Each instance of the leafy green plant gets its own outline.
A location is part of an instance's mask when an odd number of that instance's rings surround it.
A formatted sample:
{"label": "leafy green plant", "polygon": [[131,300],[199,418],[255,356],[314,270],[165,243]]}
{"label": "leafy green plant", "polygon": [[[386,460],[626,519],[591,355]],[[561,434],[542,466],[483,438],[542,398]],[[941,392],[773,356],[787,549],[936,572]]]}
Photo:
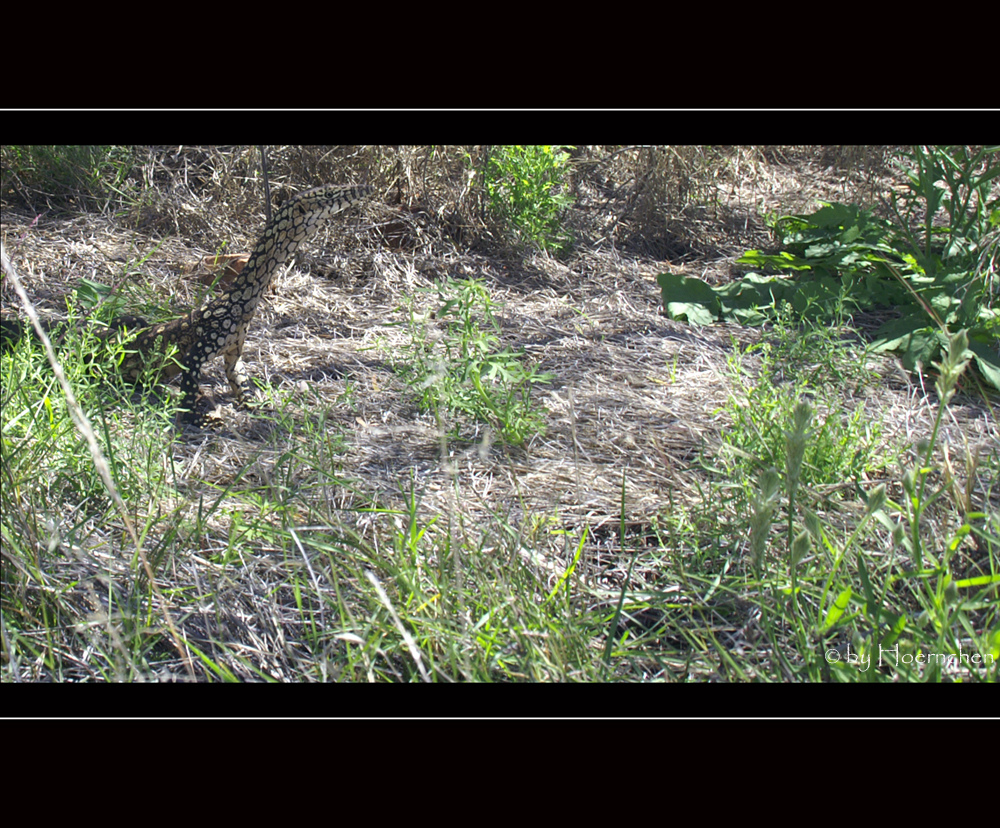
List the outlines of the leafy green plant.
{"label": "leafy green plant", "polygon": [[493,148],[485,166],[483,182],[492,212],[511,228],[519,241],[537,244],[544,249],[560,252],[565,250],[573,243],[570,235],[561,226],[562,213],[573,203],[573,197],[565,188],[562,180],[570,157],[557,146],[498,146]]}
{"label": "leafy green plant", "polygon": [[[784,475],[774,467],[762,471],[757,488],[749,494],[751,563],[760,588],[762,623],[770,639],[793,635],[802,664],[775,662],[776,675],[797,672],[814,680],[861,681],[910,680],[939,681],[951,659],[973,679],[995,681],[1000,648],[996,593],[1000,583],[995,554],[1000,540],[989,526],[986,513],[969,509],[954,523],[943,506],[952,483],[933,457],[941,420],[969,361],[965,331],[954,335],[938,368],[938,409],[929,438],[918,441],[913,465],[904,465],[899,503],[894,501],[883,483],[863,493],[864,509],[852,527],[838,529],[809,509],[808,499],[797,493],[808,464],[809,445],[816,437],[811,425],[816,410],[801,398],[794,404],[794,415],[785,433]],[[975,537],[989,553],[982,566],[968,568],[961,578],[953,570],[953,561],[962,544]],[[784,532],[773,532],[782,504],[787,509]],[[944,544],[929,541],[939,533],[938,520],[946,527]]]}
{"label": "leafy green plant", "polygon": [[[915,147],[906,156],[910,163],[906,166],[901,165],[909,184],[908,191],[891,192],[891,212],[896,220],[892,240],[898,246],[906,245],[913,250],[920,269],[932,278],[941,270],[953,270],[956,263],[961,270],[974,258],[989,233],[1000,221],[997,210],[1000,199],[990,198],[993,181],[1000,173],[1000,167],[991,156],[998,152],[998,147],[982,148],[973,155],[967,147]],[[941,211],[945,220],[940,223],[936,221]]]}
{"label": "leafy green plant", "polygon": [[732,317],[746,324],[759,324],[773,317],[776,309],[788,304],[805,317],[817,320],[830,319],[848,305],[858,309],[899,307],[901,315],[885,323],[875,334],[874,350],[900,350],[905,368],[927,366],[949,345],[949,331],[963,328],[969,331],[968,346],[985,380],[1000,389],[1000,354],[997,347],[1000,315],[990,298],[997,262],[997,228],[1000,224],[1000,199],[989,197],[1000,170],[995,147],[972,153],[964,147],[915,147],[906,155],[908,191],[893,195],[888,209],[894,220],[880,218],[855,205],[828,204],[810,215],[782,216],[771,223],[783,248],[774,255],[751,249],[737,262],[755,267],[792,271],[792,276],[764,276],[754,272],[739,281],[716,289],[697,279],[666,273],[658,276],[667,315],[701,324]]}
{"label": "leafy green plant", "polygon": [[[954,394],[958,379],[969,363],[966,331],[951,336],[942,361],[934,364],[939,376],[935,384],[939,402],[930,437],[917,442],[914,465],[903,468],[901,502],[895,503],[878,488],[868,497],[868,513],[891,534],[893,558],[899,546],[912,565],[880,574],[873,559],[871,572],[860,559],[860,613],[865,622],[855,635],[863,651],[882,654],[886,649],[904,657],[894,665],[903,672],[915,674],[919,662],[906,655],[922,652],[957,655],[963,653],[962,637],[970,638],[972,647],[984,658],[985,675],[997,676],[996,660],[1000,655],[1000,628],[996,627],[997,590],[1000,585],[1000,574],[995,569],[998,538],[988,532],[983,512],[968,510],[946,533],[947,540],[940,546],[931,542],[927,528],[933,519],[930,509],[950,491],[948,478],[933,457],[944,412]],[[957,578],[951,564],[962,543],[978,535],[985,549],[991,549],[992,572]],[[969,621],[969,612],[992,608],[991,617],[979,633]],[[900,607],[892,596],[904,583],[915,601],[908,607]],[[927,675],[932,681],[941,678],[942,660],[928,661]]]}
{"label": "leafy green plant", "polygon": [[[791,326],[792,313],[778,311],[778,323],[773,336],[741,353],[737,350],[727,362],[734,382],[741,393],[727,406],[732,425],[721,437],[741,466],[756,473],[762,468],[784,466],[787,448],[785,438],[795,419],[795,401],[808,394],[824,412],[810,431],[810,439],[797,466],[802,480],[808,485],[838,484],[847,479],[856,479],[883,462],[873,455],[881,435],[879,424],[866,417],[863,402],[848,412],[844,410],[836,385],[846,382],[861,384],[867,382],[863,349],[842,343],[831,328],[808,322],[801,331]],[[758,357],[760,366],[751,373],[747,367],[747,357]]]}
{"label": "leafy green plant", "polygon": [[441,305],[432,317],[444,327],[440,335],[430,328],[431,319],[410,306],[408,323],[411,339],[396,362],[396,369],[419,398],[423,409],[438,412],[442,409],[463,413],[490,425],[509,442],[519,445],[532,434],[544,431],[544,416],[531,405],[530,392],[533,385],[550,382],[551,376],[523,364],[523,353],[506,348],[498,351],[500,326],[494,314],[489,294],[481,281],[452,279],[440,289]]}

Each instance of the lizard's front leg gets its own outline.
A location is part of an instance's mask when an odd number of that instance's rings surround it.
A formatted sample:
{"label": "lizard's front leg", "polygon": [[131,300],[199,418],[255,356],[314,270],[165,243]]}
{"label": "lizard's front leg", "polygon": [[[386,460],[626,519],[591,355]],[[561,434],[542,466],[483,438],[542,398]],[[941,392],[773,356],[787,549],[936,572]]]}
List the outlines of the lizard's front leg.
{"label": "lizard's front leg", "polygon": [[226,375],[237,402],[245,405],[250,397],[254,396],[256,390],[247,373],[241,357],[248,328],[248,324],[242,324],[237,333],[236,339],[223,353]]}

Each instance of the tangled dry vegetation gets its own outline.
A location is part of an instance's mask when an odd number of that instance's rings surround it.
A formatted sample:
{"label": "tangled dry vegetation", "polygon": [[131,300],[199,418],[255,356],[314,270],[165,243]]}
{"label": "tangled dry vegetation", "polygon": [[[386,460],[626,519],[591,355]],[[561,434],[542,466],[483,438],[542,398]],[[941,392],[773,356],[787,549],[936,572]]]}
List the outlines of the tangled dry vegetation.
{"label": "tangled dry vegetation", "polygon": [[[728,324],[699,329],[664,318],[656,275],[673,268],[719,284],[733,278],[735,258],[749,248],[772,244],[761,215],[808,210],[818,198],[872,200],[888,175],[877,151],[853,158],[805,147],[728,151],[577,148],[570,183],[577,202],[567,216],[577,244],[566,258],[514,248],[490,222],[470,182],[462,148],[272,147],[269,152],[271,186],[276,198],[322,183],[371,183],[380,196],[326,225],[257,311],[243,356],[250,374],[274,391],[292,418],[280,420],[232,409],[220,360],[207,369],[202,386],[223,404],[219,429],[176,433],[169,444],[170,487],[157,493],[159,510],[190,522],[209,501],[216,506],[197,531],[197,546],[159,559],[160,596],[171,618],[160,660],[144,652],[145,669],[119,665],[110,674],[168,678],[229,674],[245,678],[347,677],[333,659],[301,644],[306,615],[289,581],[287,551],[239,530],[267,514],[268,493],[295,487],[313,462],[291,468],[288,462],[327,441],[336,478],[318,481],[313,509],[303,505],[299,535],[334,512],[349,523],[357,545],[385,546],[385,513],[359,511],[370,504],[400,512],[389,521],[400,528],[415,494],[422,526],[448,527],[474,549],[501,543],[490,529],[497,521],[535,542],[513,547],[554,586],[574,555],[564,538],[587,538],[574,576],[613,597],[629,568],[620,533],[655,546],[655,520],[669,508],[705,509],[706,459],[718,453],[735,393],[728,361],[768,333]],[[138,196],[127,210],[46,201],[45,193],[12,184],[4,192],[2,239],[41,315],[66,315],[66,296],[85,278],[156,298],[179,315],[201,300],[208,290],[192,264],[217,254],[247,252],[260,232],[266,212],[255,149],[147,148]],[[431,313],[440,301],[432,288],[449,278],[481,278],[495,302],[506,346],[520,350],[554,380],[533,390],[533,399],[545,412],[545,431],[519,447],[505,445],[476,423],[442,423],[418,408],[391,368],[391,357],[407,345],[408,300],[416,313]],[[77,606],[81,625],[108,632],[113,605],[125,605],[137,570],[120,526],[68,500],[23,525],[42,549],[73,525],[85,540],[54,562],[66,606]],[[856,391],[893,445],[930,428],[927,390],[886,356],[871,363],[879,378]],[[984,402],[961,396],[950,410],[941,442],[957,458],[971,445],[996,452],[997,428]],[[70,634],[58,671],[49,657],[20,667],[24,678],[97,677]],[[756,646],[748,631],[728,621],[725,634],[749,653]],[[631,576],[641,588],[655,588],[659,573],[642,563]],[[178,638],[187,655],[194,646],[217,666],[211,669],[174,651]],[[328,596],[334,592],[320,572],[300,575]],[[318,598],[312,608],[328,626],[336,614]],[[259,492],[259,515],[238,494],[246,488]],[[402,671],[403,645],[380,669]],[[133,414],[124,408],[114,427],[128,432]],[[345,594],[368,585],[341,578]],[[292,554],[301,569],[311,567],[308,555]],[[237,557],[220,562],[241,536]],[[709,666],[690,677],[718,676]],[[442,436],[455,425],[460,437]]]}

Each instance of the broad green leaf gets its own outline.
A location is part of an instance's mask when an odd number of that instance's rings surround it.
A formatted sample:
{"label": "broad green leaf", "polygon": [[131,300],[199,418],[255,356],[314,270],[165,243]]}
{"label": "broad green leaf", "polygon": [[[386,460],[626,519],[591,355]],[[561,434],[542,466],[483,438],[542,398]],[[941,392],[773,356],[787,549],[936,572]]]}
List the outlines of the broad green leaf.
{"label": "broad green leaf", "polygon": [[665,310],[670,318],[689,321],[694,324],[708,325],[718,320],[721,309],[721,304],[717,295],[709,285],[700,279],[667,272],[659,274],[657,281],[660,286]]}
{"label": "broad green leaf", "polygon": [[828,611],[824,620],[824,631],[828,630],[833,627],[847,609],[850,600],[852,596],[852,591],[850,587],[846,587],[838,596]]}
{"label": "broad green leaf", "polygon": [[886,612],[883,617],[885,622],[890,628],[880,643],[882,647],[889,647],[893,645],[906,627],[907,620],[905,614],[896,615],[891,613]]}
{"label": "broad green leaf", "polygon": [[987,381],[996,388],[1000,390],[1000,354],[997,341],[993,339],[992,344],[984,341],[985,337],[971,337],[967,348],[973,353],[977,367]]}

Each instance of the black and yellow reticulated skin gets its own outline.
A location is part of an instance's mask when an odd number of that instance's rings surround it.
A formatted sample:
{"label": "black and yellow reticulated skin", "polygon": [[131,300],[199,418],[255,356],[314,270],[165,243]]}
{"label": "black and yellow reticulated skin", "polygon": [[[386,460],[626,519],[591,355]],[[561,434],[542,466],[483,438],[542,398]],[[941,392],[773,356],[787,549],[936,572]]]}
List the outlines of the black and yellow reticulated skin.
{"label": "black and yellow reticulated skin", "polygon": [[[248,328],[258,304],[278,269],[318,227],[321,221],[368,196],[373,188],[363,186],[346,188],[328,185],[300,193],[284,204],[273,216],[253,249],[247,264],[227,291],[181,318],[153,326],[141,332],[126,346],[129,354],[120,366],[122,377],[135,383],[154,370],[160,380],[166,381],[179,374],[185,418],[196,423],[200,418],[195,412],[202,368],[220,354],[224,359],[226,375],[238,403],[255,391],[241,360]],[[173,356],[168,361],[163,357],[172,350]]]}

